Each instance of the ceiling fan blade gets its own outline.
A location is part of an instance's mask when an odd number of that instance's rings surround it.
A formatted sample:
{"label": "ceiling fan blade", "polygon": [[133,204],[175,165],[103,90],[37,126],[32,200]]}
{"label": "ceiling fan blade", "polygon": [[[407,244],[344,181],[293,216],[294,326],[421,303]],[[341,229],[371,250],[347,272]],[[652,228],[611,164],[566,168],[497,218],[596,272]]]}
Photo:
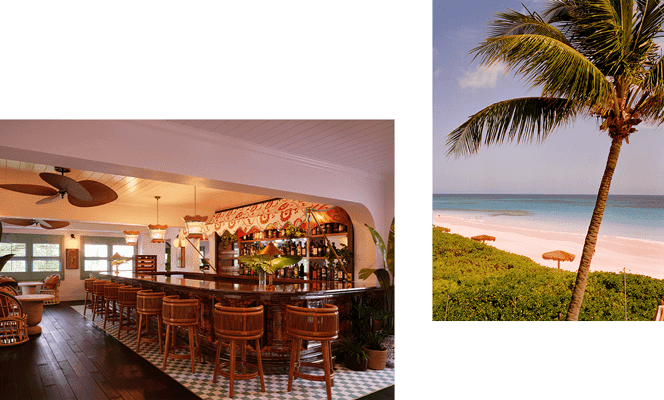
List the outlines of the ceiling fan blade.
{"label": "ceiling fan blade", "polygon": [[51,196],[58,193],[58,190],[48,187],[39,185],[23,184],[2,184],[0,187],[9,190],[26,194],[46,196]]}
{"label": "ceiling fan blade", "polygon": [[2,219],[2,223],[3,222],[13,225],[24,226],[29,226],[34,224],[34,221],[31,219],[12,219],[8,218],[6,219]]}
{"label": "ceiling fan blade", "polygon": [[53,186],[59,189],[65,190],[69,195],[85,201],[91,201],[92,198],[89,192],[78,182],[66,176],[50,173],[44,172],[39,174],[42,179]]}
{"label": "ceiling fan blade", "polygon": [[[61,221],[45,220],[47,221],[41,220],[43,221],[39,221],[39,225],[43,228],[46,229],[57,229],[65,227],[69,225],[70,225],[70,223],[66,221]],[[46,226],[47,223],[50,226]]]}
{"label": "ceiling fan blade", "polygon": [[88,191],[92,197],[90,201],[83,201],[82,199],[69,196],[68,200],[72,205],[80,207],[90,207],[97,206],[112,202],[118,198],[117,193],[107,186],[96,181],[88,180],[77,182]]}
{"label": "ceiling fan blade", "polygon": [[61,200],[61,195],[58,193],[56,193],[56,194],[52,196],[41,200],[35,203],[41,205],[51,203],[59,200],[60,198]]}

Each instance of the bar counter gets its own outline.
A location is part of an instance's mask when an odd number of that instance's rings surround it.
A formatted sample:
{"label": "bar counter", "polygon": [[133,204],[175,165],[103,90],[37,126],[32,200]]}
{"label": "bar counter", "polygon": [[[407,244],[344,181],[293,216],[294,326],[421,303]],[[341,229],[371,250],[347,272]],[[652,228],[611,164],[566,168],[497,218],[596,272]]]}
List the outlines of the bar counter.
{"label": "bar counter", "polygon": [[[214,314],[214,305],[220,302],[223,306],[240,307],[264,306],[264,334],[261,340],[261,353],[265,374],[287,374],[290,360],[291,341],[286,332],[285,326],[286,304],[304,307],[320,307],[323,302],[336,305],[339,309],[340,327],[340,335],[351,329],[344,317],[352,307],[352,298],[369,296],[382,298],[382,290],[377,287],[355,287],[352,282],[312,281],[289,279],[274,279],[275,291],[268,291],[255,276],[219,275],[189,272],[157,273],[145,273],[121,272],[119,273],[100,273],[98,277],[120,283],[166,293],[168,295],[178,295],[182,298],[196,298],[200,300],[201,308],[200,342],[204,358],[209,362],[213,362],[215,353]],[[307,343],[305,340],[301,361],[315,361],[322,358],[319,342]],[[247,347],[248,361],[255,362],[256,357],[254,349]],[[229,347],[227,343],[222,349],[222,358],[228,359]],[[333,341],[333,352],[336,347]]]}

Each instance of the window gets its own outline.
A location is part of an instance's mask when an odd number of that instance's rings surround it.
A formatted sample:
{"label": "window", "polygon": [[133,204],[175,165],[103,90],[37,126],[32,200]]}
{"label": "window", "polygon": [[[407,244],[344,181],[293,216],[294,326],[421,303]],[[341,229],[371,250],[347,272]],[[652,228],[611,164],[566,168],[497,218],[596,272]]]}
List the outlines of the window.
{"label": "window", "polygon": [[12,276],[18,280],[42,280],[47,276],[54,273],[59,273],[64,276],[62,272],[63,266],[63,236],[57,235],[42,235],[26,234],[4,233],[2,239],[4,240],[0,244],[0,256],[8,254],[14,254],[14,257],[3,268],[2,273]]}
{"label": "window", "polygon": [[133,271],[133,258],[136,250],[136,246],[126,245],[125,237],[94,237],[82,236],[81,243],[83,266],[81,270],[81,276],[86,277],[92,272],[110,272],[115,270],[111,262],[111,257],[117,253],[121,256],[132,259],[118,266],[118,271]]}
{"label": "window", "polygon": [[8,261],[3,269],[3,273],[10,272],[27,272],[26,245],[26,243],[0,243],[0,256],[8,254],[14,254],[14,257]]}
{"label": "window", "polygon": [[33,243],[32,248],[33,262],[32,260],[33,271],[38,272],[56,272],[60,271],[61,257],[59,244],[37,243]]}

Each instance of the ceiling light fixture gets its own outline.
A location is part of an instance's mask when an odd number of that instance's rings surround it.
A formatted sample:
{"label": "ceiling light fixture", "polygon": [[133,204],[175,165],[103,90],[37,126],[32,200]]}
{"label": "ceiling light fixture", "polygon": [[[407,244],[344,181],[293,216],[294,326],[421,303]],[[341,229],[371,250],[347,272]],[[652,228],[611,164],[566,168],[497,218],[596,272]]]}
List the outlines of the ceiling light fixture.
{"label": "ceiling light fixture", "polygon": [[158,201],[160,198],[160,196],[154,196],[157,201],[157,225],[148,225],[149,230],[150,228],[151,243],[163,243],[164,241],[166,230],[168,226],[166,225],[159,225],[158,220]]}
{"label": "ceiling light fixture", "polygon": [[204,235],[205,223],[209,217],[196,214],[196,185],[194,188],[194,216],[186,215],[183,219],[186,225],[187,238],[192,239],[203,239]]}
{"label": "ceiling light fixture", "polygon": [[130,245],[137,245],[138,238],[141,232],[137,231],[123,231],[123,232],[125,236],[126,243]]}

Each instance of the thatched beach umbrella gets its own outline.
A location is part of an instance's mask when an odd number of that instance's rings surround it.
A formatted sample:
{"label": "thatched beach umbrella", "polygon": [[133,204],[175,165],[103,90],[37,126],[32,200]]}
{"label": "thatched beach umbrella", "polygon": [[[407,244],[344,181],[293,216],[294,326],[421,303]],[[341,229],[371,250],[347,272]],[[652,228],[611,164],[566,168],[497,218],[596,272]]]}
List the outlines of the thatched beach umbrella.
{"label": "thatched beach umbrella", "polygon": [[496,239],[495,237],[487,235],[477,235],[479,236],[474,236],[470,238],[473,240],[479,241],[483,243],[484,243],[487,241],[495,241]]}
{"label": "thatched beach umbrella", "polygon": [[574,254],[568,253],[560,250],[556,250],[556,251],[547,252],[542,255],[543,259],[550,260],[554,260],[558,261],[558,269],[560,269],[560,261],[570,261],[570,262],[574,260],[575,256]]}

